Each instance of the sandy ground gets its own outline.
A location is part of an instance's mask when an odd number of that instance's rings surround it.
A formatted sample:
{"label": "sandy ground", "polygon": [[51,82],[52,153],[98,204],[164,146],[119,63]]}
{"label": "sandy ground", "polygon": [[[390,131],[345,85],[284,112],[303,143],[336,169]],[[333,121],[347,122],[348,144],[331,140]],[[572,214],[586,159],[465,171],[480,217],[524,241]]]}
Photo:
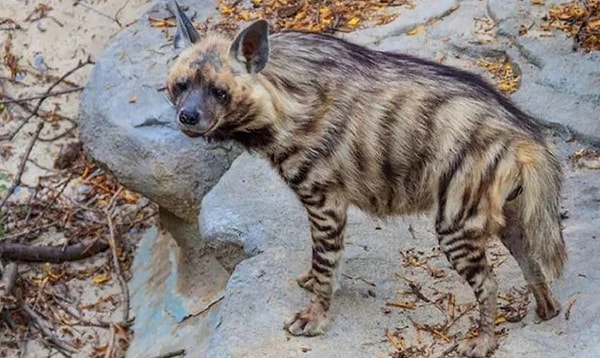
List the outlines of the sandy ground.
{"label": "sandy ground", "polygon": [[[0,101],[10,98],[24,98],[42,94],[61,76],[89,57],[93,61],[99,57],[110,39],[122,29],[136,20],[140,12],[150,5],[151,0],[53,0],[45,1],[1,0],[0,8]],[[77,129],[74,124],[77,114],[80,91],[47,98],[39,110],[45,118],[33,117],[12,140],[0,140],[0,199],[5,197],[38,124],[45,121],[45,126],[34,146],[22,176],[22,182],[10,201],[24,200],[30,196],[33,189],[45,176],[56,173],[53,167],[63,145],[77,140]],[[33,289],[50,290],[58,296],[69,296],[68,302],[85,321],[100,318],[109,321],[120,314],[119,286],[114,276],[108,282],[99,284],[92,281],[104,272],[110,279],[110,254],[105,252],[84,261],[67,265],[23,264],[19,266],[20,276],[38,286]],[[120,334],[119,330],[85,325],[69,324],[68,316],[50,302],[45,305],[59,317],[64,317],[63,325],[51,327],[59,337],[66,337],[78,342],[77,352],[72,357],[93,357],[105,355],[109,339]],[[37,330],[28,330],[26,335],[17,334],[0,319],[0,357],[41,357],[60,356],[59,352],[43,341]],[[15,130],[29,114],[16,104],[0,104],[0,137]],[[84,86],[93,65],[86,65],[65,79],[69,82],[59,84],[53,91],[60,91]],[[30,242],[59,244],[64,239],[59,232],[47,231]],[[11,72],[7,62],[11,54],[15,56],[19,71],[15,79],[11,78]],[[75,180],[66,188],[64,196],[74,194],[82,185]],[[67,283],[52,279],[58,271],[75,277]],[[10,235],[10,227],[0,227],[0,241],[4,230]],[[38,100],[24,102],[34,107]],[[63,134],[60,139],[50,141],[46,140]],[[17,286],[28,286],[21,279]],[[114,349],[115,357],[123,354]]]}

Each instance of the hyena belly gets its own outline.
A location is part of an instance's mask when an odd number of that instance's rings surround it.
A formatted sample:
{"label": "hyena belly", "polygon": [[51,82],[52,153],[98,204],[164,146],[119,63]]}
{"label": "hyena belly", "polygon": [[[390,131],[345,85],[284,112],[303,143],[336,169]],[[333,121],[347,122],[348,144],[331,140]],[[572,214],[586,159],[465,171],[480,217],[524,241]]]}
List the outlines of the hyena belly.
{"label": "hyena belly", "polygon": [[372,51],[330,36],[293,32],[268,35],[268,24],[261,20],[246,28],[232,41],[216,36],[200,39],[190,22],[177,7],[178,26],[185,29],[177,38],[192,45],[180,55],[169,76],[168,94],[177,109],[180,127],[189,136],[202,136],[214,140],[234,140],[266,157],[306,207],[313,245],[310,269],[297,281],[311,292],[310,304],[287,321],[285,328],[294,335],[316,335],[324,332],[329,321],[335,274],[341,260],[347,209],[351,204],[381,217],[432,211],[440,246],[450,262],[472,288],[480,307],[480,328],[478,337],[465,342],[459,350],[466,356],[483,357],[495,349],[494,320],[497,287],[485,258],[486,243],[498,235],[516,259],[537,301],[537,314],[545,320],[558,314],[559,306],[550,293],[545,276],[558,277],[562,271],[566,255],[559,222],[558,203],[561,181],[560,165],[546,143],[536,122],[513,105],[477,76],[445,66],[404,55]]}

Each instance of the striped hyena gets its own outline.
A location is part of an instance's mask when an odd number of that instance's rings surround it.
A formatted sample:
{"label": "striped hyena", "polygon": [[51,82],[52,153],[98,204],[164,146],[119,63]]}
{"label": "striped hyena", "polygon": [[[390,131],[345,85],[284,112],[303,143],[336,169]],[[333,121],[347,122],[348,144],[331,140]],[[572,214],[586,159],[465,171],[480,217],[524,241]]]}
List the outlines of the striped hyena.
{"label": "striped hyena", "polygon": [[168,96],[177,110],[177,118],[182,131],[191,137],[202,136],[211,140],[233,140],[268,159],[303,204],[308,214],[312,239],[312,263],[307,272],[298,278],[299,285],[311,292],[310,304],[287,321],[284,327],[292,334],[309,336],[323,333],[330,318],[335,272],[341,261],[347,208],[352,205],[379,217],[433,212],[440,246],[451,264],[470,285],[479,304],[480,322],[479,335],[460,346],[461,354],[481,358],[495,349],[494,322],[497,286],[486,259],[486,246],[492,237],[499,237],[517,261],[535,297],[539,318],[546,320],[557,315],[561,308],[550,292],[547,279],[560,277],[567,256],[559,222],[560,164],[545,140],[538,122],[520,110],[479,77],[467,72],[407,55],[370,50],[331,36],[313,33],[285,32],[269,35],[267,21],[257,20],[231,40],[216,34],[210,34],[201,39],[183,12],[175,6],[178,19],[177,45],[187,45],[168,74]]}

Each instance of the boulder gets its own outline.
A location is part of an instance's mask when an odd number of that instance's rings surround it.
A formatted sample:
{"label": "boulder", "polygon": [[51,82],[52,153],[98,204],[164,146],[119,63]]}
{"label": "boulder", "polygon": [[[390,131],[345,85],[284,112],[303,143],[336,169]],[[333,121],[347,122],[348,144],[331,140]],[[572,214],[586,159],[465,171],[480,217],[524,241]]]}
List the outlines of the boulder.
{"label": "boulder", "polygon": [[[166,10],[166,1],[157,1],[155,5],[138,21],[118,34],[112,41],[96,64],[82,95],[79,117],[80,135],[86,151],[95,160],[108,168],[123,185],[142,194],[155,202],[161,207],[184,221],[194,222],[197,218],[202,198],[220,178],[241,151],[231,143],[210,144],[203,140],[188,138],[177,129],[174,110],[165,98],[165,79],[172,60],[176,54],[162,29],[151,26],[148,16],[165,19],[171,13]],[[182,6],[192,2],[198,15],[195,20],[200,21],[216,13],[214,1],[181,1]],[[174,29],[168,29],[172,35]]]}

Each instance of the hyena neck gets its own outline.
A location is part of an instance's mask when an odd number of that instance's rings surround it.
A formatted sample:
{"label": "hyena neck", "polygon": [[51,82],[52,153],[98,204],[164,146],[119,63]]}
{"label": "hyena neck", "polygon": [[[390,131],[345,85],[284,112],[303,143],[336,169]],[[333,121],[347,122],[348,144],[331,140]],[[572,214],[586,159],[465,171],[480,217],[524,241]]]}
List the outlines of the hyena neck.
{"label": "hyena neck", "polygon": [[256,127],[247,129],[243,132],[235,135],[235,139],[251,152],[257,152],[271,161],[289,151],[304,141],[298,128],[301,121],[306,121],[314,109],[302,103],[297,99],[280,90],[273,84],[271,75],[267,74],[257,76],[260,87],[256,100],[260,113],[255,120]]}

